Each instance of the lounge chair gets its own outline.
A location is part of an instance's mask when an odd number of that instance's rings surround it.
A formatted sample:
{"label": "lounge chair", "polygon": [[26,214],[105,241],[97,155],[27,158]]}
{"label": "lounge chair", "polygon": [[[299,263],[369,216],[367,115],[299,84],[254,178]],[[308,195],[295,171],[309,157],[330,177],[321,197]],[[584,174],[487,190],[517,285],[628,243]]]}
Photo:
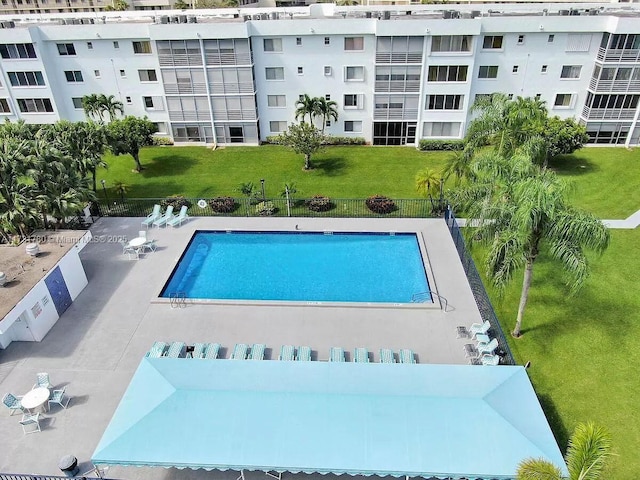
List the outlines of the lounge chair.
{"label": "lounge chair", "polygon": [[279,360],[288,361],[294,361],[295,357],[295,347],[291,345],[283,345],[281,348],[279,357],[278,358]]}
{"label": "lounge chair", "polygon": [[482,324],[476,323],[472,324],[468,331],[472,339],[475,335],[480,334],[486,334],[491,327],[491,324],[486,319]]}
{"label": "lounge chair", "polygon": [[36,382],[33,386],[32,389],[38,388],[42,387],[50,389],[52,385],[50,381],[49,374],[44,372],[40,372],[42,373],[37,373],[36,378]]}
{"label": "lounge chair", "polygon": [[174,217],[173,212],[173,205],[169,205],[163,216],[158,217],[155,221],[152,222],[153,227],[154,226],[160,227],[166,225],[166,223]]}
{"label": "lounge chair", "polygon": [[470,359],[470,362],[473,363],[473,360],[478,358],[479,353],[477,347],[473,344],[465,344],[463,348],[465,353],[465,357]]}
{"label": "lounge chair", "polygon": [[236,360],[245,360],[247,357],[248,350],[248,346],[245,344],[236,344],[233,351],[231,358],[231,359]]}
{"label": "lounge chair", "polygon": [[354,354],[354,361],[358,363],[369,363],[369,354],[367,349],[365,348],[360,347],[355,349]]}
{"label": "lounge chair", "polygon": [[345,357],[344,350],[340,347],[331,347],[330,352],[329,361],[332,362],[345,362]]}
{"label": "lounge chair", "polygon": [[480,361],[482,365],[489,366],[495,366],[499,364],[500,358],[498,355],[491,355],[485,354],[481,357]]}
{"label": "lounge chair", "polygon": [[[48,401],[49,407],[50,410],[51,404],[55,404],[60,405],[64,409],[66,409],[70,400],[69,396],[65,397],[66,386],[61,389],[57,390],[53,390],[51,397]],[[66,402],[64,401],[66,397]]]}
{"label": "lounge chair", "polygon": [[409,349],[402,349],[399,351],[399,355],[400,363],[410,364],[414,364],[416,363],[415,359],[415,355],[413,351]]}
{"label": "lounge chair", "polygon": [[147,357],[154,358],[158,358],[163,356],[167,348],[167,344],[164,342],[155,342],[154,344],[146,355]]}
{"label": "lounge chair", "polygon": [[31,433],[40,432],[41,430],[39,422],[40,413],[36,413],[34,414],[24,414],[20,423],[23,429],[23,433],[26,434]]}
{"label": "lounge chair", "polygon": [[161,207],[159,204],[155,204],[153,208],[153,210],[141,223],[142,226],[146,226],[148,228],[161,216],[160,211]]}
{"label": "lounge chair", "polygon": [[484,343],[478,344],[477,348],[479,353],[479,355],[489,354],[493,354],[497,347],[498,347],[498,343],[497,339],[494,338],[487,344]]}
{"label": "lounge chair", "polygon": [[213,343],[208,345],[204,352],[204,358],[207,359],[217,359],[219,352],[220,348],[220,344],[216,343]]}
{"label": "lounge chair", "polygon": [[168,358],[185,358],[186,354],[186,346],[184,342],[173,342],[167,351],[166,356]]}
{"label": "lounge chair", "polygon": [[204,358],[204,354],[205,350],[208,346],[208,344],[204,343],[195,343],[194,346],[193,350],[191,353],[191,358],[197,359],[201,359]]}
{"label": "lounge chair", "polygon": [[187,212],[188,208],[185,204],[184,206],[182,206],[180,211],[178,215],[168,220],[167,219],[166,225],[169,226],[173,227],[180,226],[188,217]]}
{"label": "lounge chair", "polygon": [[254,344],[252,345],[250,354],[248,358],[252,360],[262,360],[264,359],[264,355],[265,345],[263,344]]}
{"label": "lounge chair", "polygon": [[380,349],[380,363],[395,363],[395,358],[393,350],[389,349]]}
{"label": "lounge chair", "polygon": [[310,347],[306,346],[300,346],[297,350],[296,360],[299,361],[311,361],[311,351]]}
{"label": "lounge chair", "polygon": [[25,409],[22,405],[21,400],[22,396],[15,396],[11,393],[7,393],[3,398],[3,404],[11,410],[11,416],[16,410],[20,410],[23,413],[25,413]]}

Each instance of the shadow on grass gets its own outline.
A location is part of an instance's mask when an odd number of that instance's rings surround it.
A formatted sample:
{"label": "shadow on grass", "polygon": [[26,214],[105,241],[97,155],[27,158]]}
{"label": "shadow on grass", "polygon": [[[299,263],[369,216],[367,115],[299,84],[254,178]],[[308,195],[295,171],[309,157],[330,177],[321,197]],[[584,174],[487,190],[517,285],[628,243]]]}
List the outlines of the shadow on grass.
{"label": "shadow on grass", "polygon": [[323,174],[330,177],[335,176],[343,175],[345,172],[346,163],[343,157],[329,157],[327,158],[317,158],[313,160],[313,166],[315,170],[322,170]]}
{"label": "shadow on grass", "polygon": [[600,171],[600,167],[585,157],[578,154],[572,154],[568,155],[561,155],[549,161],[548,167],[561,175],[570,176],[577,176],[596,172]]}
{"label": "shadow on grass", "polygon": [[150,178],[164,176],[174,176],[183,174],[191,168],[199,163],[198,160],[188,156],[177,154],[171,155],[155,156],[149,159],[146,159],[142,164],[144,169],[140,174],[145,178]]}
{"label": "shadow on grass", "polygon": [[[562,453],[564,454],[568,443],[570,434],[566,428],[557,410],[553,401],[549,395],[544,395],[537,395],[543,410],[552,430]],[[536,368],[533,364],[531,368]]]}

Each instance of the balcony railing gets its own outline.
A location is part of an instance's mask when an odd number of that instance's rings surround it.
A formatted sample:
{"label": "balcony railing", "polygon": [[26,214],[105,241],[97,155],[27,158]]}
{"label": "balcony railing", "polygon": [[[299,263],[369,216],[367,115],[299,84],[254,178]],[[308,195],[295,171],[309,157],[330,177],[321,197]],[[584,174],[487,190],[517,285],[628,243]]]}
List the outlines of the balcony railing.
{"label": "balcony railing", "polygon": [[175,54],[171,55],[159,55],[159,62],[160,66],[198,66],[202,65],[202,58],[200,54]]}
{"label": "balcony railing", "polygon": [[169,84],[165,83],[164,86],[166,94],[207,94],[206,83],[180,84]]}
{"label": "balcony railing", "polygon": [[250,93],[255,93],[255,87],[253,82],[227,83],[219,82],[211,82],[210,84],[211,94],[227,94]]}
{"label": "balcony railing", "polygon": [[238,109],[229,109],[227,110],[214,110],[213,112],[214,120],[217,121],[228,120],[232,121],[237,120],[257,120],[257,114],[255,109],[251,110],[245,109],[246,110]]}
{"label": "balcony railing", "polygon": [[420,81],[404,81],[375,81],[375,92],[419,92],[420,88]]}
{"label": "balcony railing", "polygon": [[374,119],[379,120],[383,120],[387,119],[394,120],[417,120],[418,112],[418,108],[389,108],[385,109],[374,109]]}
{"label": "balcony railing", "polygon": [[169,119],[172,121],[210,121],[211,119],[209,111],[169,111]]}
{"label": "balcony railing", "polygon": [[597,54],[597,59],[601,61],[610,62],[636,62],[640,55],[640,49],[607,49],[600,47]]}
{"label": "balcony railing", "polygon": [[609,108],[591,108],[587,106],[583,106],[582,117],[591,120],[633,120],[637,109]]}
{"label": "balcony railing", "polygon": [[640,92],[640,80],[599,80],[595,78],[591,78],[589,88],[594,91],[601,92]]}
{"label": "balcony railing", "polygon": [[397,64],[422,63],[422,51],[418,52],[376,52],[376,63],[381,64]]}
{"label": "balcony railing", "polygon": [[251,53],[223,53],[212,51],[205,51],[205,60],[207,65],[252,65],[253,63]]}

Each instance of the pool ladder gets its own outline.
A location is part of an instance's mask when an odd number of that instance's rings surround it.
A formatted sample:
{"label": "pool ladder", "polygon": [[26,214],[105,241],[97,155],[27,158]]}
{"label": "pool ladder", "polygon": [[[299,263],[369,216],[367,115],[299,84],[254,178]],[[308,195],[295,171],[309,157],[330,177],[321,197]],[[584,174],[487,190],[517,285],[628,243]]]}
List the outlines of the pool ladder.
{"label": "pool ladder", "polygon": [[186,296],[185,292],[174,292],[170,294],[170,305],[172,309],[177,308],[186,308]]}
{"label": "pool ladder", "polygon": [[448,300],[443,296],[434,291],[427,291],[425,292],[420,292],[412,295],[411,299],[411,303],[423,303],[430,302],[434,296],[438,297],[439,299],[443,300],[444,304],[443,308],[444,312],[447,312],[448,304]]}

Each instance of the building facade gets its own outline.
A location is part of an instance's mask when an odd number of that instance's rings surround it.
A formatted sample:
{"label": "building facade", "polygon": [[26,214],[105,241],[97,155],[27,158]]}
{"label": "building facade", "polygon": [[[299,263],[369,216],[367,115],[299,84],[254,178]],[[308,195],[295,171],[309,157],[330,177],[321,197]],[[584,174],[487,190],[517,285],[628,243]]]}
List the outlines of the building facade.
{"label": "building facade", "polygon": [[379,7],[337,7],[326,3],[303,8],[199,11],[194,15],[151,16],[149,12],[116,12],[105,14],[78,14],[72,19],[58,15],[23,17],[3,22],[0,31],[0,118],[45,124],[62,119],[77,121],[85,118],[81,103],[82,96],[94,93],[113,95],[123,102],[126,115],[146,116],[158,124],[159,133],[176,141],[226,145],[258,143],[285,130],[295,119],[296,102],[304,94],[337,102],[338,120],[330,119],[323,127],[328,134],[363,138],[374,145],[416,145],[420,139],[461,139],[472,115],[470,109],[477,96],[501,92],[513,97],[536,97],[546,102],[551,115],[575,118],[586,125],[592,144],[637,145],[639,141],[640,57],[640,8],[633,5],[595,4],[579,9],[560,4],[509,4],[458,6],[454,10],[438,5]]}

